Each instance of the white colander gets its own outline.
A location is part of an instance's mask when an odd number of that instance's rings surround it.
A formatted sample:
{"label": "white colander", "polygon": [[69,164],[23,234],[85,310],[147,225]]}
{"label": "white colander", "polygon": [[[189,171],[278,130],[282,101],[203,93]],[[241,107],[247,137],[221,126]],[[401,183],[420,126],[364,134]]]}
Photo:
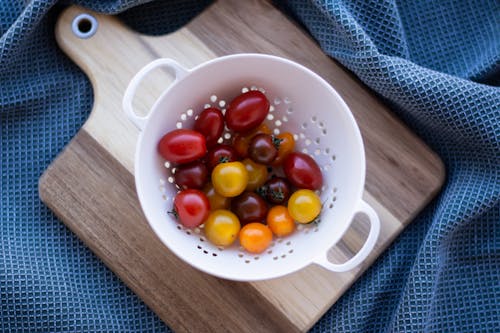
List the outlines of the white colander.
{"label": "white colander", "polygon": [[[365,175],[365,158],[362,140],[358,127],[349,109],[337,92],[317,74],[292,61],[274,56],[258,54],[237,54],[214,59],[189,70],[170,59],[159,59],[152,62],[139,71],[131,81],[124,94],[123,107],[128,117],[141,131],[135,157],[135,178],[138,195],[143,211],[153,230],[165,245],[179,257],[196,268],[213,275],[231,280],[248,281],[275,278],[298,270],[312,263],[318,264],[329,270],[339,272],[350,270],[366,259],[374,246],[380,230],[380,221],[374,210],[362,200]],[[236,241],[231,247],[223,248],[212,245],[204,236],[203,228],[186,229],[167,213],[171,209],[176,192],[172,176],[172,167],[156,151],[158,141],[167,132],[176,128],[191,128],[197,113],[207,106],[214,106],[224,109],[227,103],[243,91],[257,89],[264,92],[271,104],[270,112],[265,122],[277,134],[287,130],[295,135],[297,150],[311,155],[321,167],[325,184],[319,194],[323,205],[319,223],[299,225],[295,233],[287,237],[274,239],[271,246],[263,253],[256,255],[245,252]],[[156,102],[147,116],[141,117],[133,112],[132,99],[139,84],[150,71],[159,67],[165,67],[175,74],[175,80]],[[367,214],[371,226],[367,240],[358,253],[344,264],[335,264],[328,261],[327,252],[342,236],[349,227],[356,212]],[[226,131],[222,140],[231,141],[231,133]]]}

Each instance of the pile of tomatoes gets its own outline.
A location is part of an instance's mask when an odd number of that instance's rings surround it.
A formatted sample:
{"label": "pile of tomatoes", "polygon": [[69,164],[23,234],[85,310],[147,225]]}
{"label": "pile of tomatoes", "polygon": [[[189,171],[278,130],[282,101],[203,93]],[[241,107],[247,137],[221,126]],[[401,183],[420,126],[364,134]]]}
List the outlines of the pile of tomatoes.
{"label": "pile of tomatoes", "polygon": [[[286,132],[274,136],[264,122],[269,112],[270,104],[265,95],[257,90],[252,90],[239,95],[231,101],[224,114],[219,108],[210,107],[203,110],[196,118],[192,129],[175,129],[165,134],[158,143],[158,153],[175,166],[173,177],[178,190],[171,212],[182,225],[188,228],[194,228],[203,225],[206,238],[216,246],[225,247],[232,244],[238,239],[241,246],[250,253],[261,253],[270,245],[273,236],[284,237],[294,232],[297,223],[310,223],[316,219],[322,209],[320,199],[316,193],[323,186],[323,179],[319,166],[309,155],[294,151],[295,141],[293,134]],[[226,126],[232,135],[231,144],[219,143]]]}

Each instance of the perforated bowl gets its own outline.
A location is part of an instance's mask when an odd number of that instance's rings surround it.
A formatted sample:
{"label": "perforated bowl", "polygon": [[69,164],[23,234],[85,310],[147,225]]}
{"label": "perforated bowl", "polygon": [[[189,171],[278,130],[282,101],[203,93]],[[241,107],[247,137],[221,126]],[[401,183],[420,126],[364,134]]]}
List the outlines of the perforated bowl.
{"label": "perforated bowl", "polygon": [[[376,212],[362,200],[365,175],[365,158],[362,140],[358,127],[348,107],[334,89],[318,75],[303,66],[289,60],[269,55],[255,54],[237,54],[214,59],[189,70],[170,59],[158,59],[147,65],[134,76],[126,90],[123,101],[123,107],[128,117],[141,131],[135,157],[135,181],[139,199],[145,215],[151,227],[164,244],[178,256],[191,265],[207,273],[230,280],[249,281],[274,278],[293,272],[313,263],[318,264],[329,270],[338,272],[350,270],[366,259],[373,248],[379,233],[380,223]],[[158,141],[167,132],[176,128],[190,128],[197,114],[207,106],[216,106],[222,109],[236,96],[242,92],[258,88],[264,93],[272,104],[266,122],[276,135],[287,130],[295,135],[297,150],[311,155],[321,167],[325,184],[319,193],[323,206],[318,223],[300,225],[292,235],[274,239],[271,246],[263,253],[256,255],[245,252],[236,241],[231,247],[223,248],[212,245],[204,236],[203,228],[186,229],[167,213],[172,207],[176,191],[172,176],[173,167],[160,156],[156,149]],[[139,84],[148,73],[158,67],[165,67],[174,73],[175,80],[160,97],[145,118],[138,115],[132,110],[132,99]],[[335,264],[328,261],[327,252],[342,236],[349,227],[355,213],[366,213],[370,222],[370,231],[366,241],[358,253],[345,263]],[[226,131],[221,140],[230,142],[232,133]]]}

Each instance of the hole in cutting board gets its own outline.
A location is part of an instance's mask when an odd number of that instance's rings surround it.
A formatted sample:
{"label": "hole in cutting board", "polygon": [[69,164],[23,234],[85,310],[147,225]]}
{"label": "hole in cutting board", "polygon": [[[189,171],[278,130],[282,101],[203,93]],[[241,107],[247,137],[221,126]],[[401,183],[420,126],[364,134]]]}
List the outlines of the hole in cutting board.
{"label": "hole in cutting board", "polygon": [[97,31],[98,23],[94,16],[89,14],[83,13],[75,17],[72,22],[72,31],[78,38],[85,39],[92,37],[95,33]]}
{"label": "hole in cutting board", "polygon": [[92,28],[92,23],[90,20],[86,19],[83,19],[78,22],[78,26],[77,27],[79,32],[83,33],[84,34],[88,33]]}

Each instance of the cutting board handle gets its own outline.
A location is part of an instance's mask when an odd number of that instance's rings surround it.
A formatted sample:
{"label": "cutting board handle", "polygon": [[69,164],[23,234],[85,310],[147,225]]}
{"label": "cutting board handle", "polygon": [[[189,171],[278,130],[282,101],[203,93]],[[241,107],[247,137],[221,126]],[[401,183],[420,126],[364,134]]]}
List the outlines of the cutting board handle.
{"label": "cutting board handle", "polygon": [[[115,17],[94,12],[79,6],[72,6],[65,9],[58,19],[56,26],[56,38],[59,45],[70,57],[87,75],[91,81],[95,91],[104,91],[109,86],[129,82],[131,77],[141,68],[152,60],[164,57],[172,57],[168,54],[158,54],[152,49],[145,46],[147,38],[131,30]],[[121,101],[123,96],[117,96],[117,101]],[[168,38],[167,34],[162,38]],[[109,96],[111,100],[114,96]]]}
{"label": "cutting board handle", "polygon": [[173,84],[180,80],[190,72],[188,70],[172,59],[166,58],[161,58],[151,62],[142,68],[132,79],[126,88],[122,102],[122,106],[128,118],[139,130],[143,130],[149,117],[149,113],[144,116],[140,116],[135,113],[133,109],[132,102],[136,91],[139,85],[146,76],[152,71],[160,67],[164,67],[171,71],[174,76]]}

